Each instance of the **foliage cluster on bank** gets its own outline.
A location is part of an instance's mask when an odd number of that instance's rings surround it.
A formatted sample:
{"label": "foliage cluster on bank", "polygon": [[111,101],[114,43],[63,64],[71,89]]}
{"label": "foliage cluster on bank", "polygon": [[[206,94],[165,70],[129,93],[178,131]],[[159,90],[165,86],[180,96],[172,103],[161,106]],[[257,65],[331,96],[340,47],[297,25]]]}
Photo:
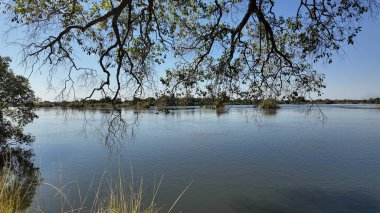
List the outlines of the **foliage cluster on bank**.
{"label": "foliage cluster on bank", "polygon": [[9,66],[11,61],[11,59],[7,57],[0,57],[0,148],[8,142],[10,141],[30,144],[33,140],[32,136],[23,133],[23,127],[34,120],[37,116],[34,111],[34,106],[35,98],[34,93],[31,89],[27,78],[15,74]]}

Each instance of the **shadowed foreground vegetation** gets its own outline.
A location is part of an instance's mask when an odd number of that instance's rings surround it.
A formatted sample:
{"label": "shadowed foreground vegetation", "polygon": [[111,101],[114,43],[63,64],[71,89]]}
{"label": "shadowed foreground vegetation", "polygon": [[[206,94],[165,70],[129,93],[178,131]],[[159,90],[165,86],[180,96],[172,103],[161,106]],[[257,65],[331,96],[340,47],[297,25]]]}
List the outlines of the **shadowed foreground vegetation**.
{"label": "shadowed foreground vegetation", "polygon": [[[87,195],[84,199],[74,205],[70,201],[70,196],[62,188],[43,182],[40,176],[39,169],[34,167],[33,162],[28,158],[28,168],[24,168],[26,162],[18,162],[20,157],[16,155],[2,155],[0,162],[0,212],[3,213],[46,212],[43,206],[32,206],[33,199],[38,201],[38,197],[34,198],[36,192],[36,188],[40,185],[49,185],[56,194],[55,199],[61,200],[60,212],[66,212],[77,213],[81,212],[92,213],[110,212],[135,213],[154,213],[163,212],[163,208],[156,203],[156,196],[160,187],[163,177],[154,188],[152,195],[150,192],[148,200],[143,191],[143,180],[136,186],[125,182],[126,178],[121,174],[116,178],[106,178],[104,173],[95,190],[95,195]],[[164,212],[171,212],[174,207],[185,192],[191,186],[189,185],[184,189],[171,206],[165,206],[170,208]],[[106,193],[100,191],[103,186],[106,187]],[[94,196],[93,200],[88,201],[87,196]],[[20,172],[21,169],[27,170]],[[79,190],[77,193],[82,194]]]}
{"label": "shadowed foreground vegetation", "polygon": [[[5,213],[23,212],[27,212],[28,206],[25,206],[26,201],[25,200],[26,194],[28,194],[29,190],[25,191],[22,184],[19,183],[18,180],[11,180],[14,178],[12,173],[9,168],[3,168],[3,169],[0,173],[0,212]],[[28,185],[27,189],[33,187],[32,185]]]}
{"label": "shadowed foreground vegetation", "polygon": [[23,148],[13,145],[7,144],[0,146],[0,212],[3,213],[28,212],[27,211],[32,203],[37,187],[41,184],[40,169],[34,165],[32,158],[34,155],[31,149]]}

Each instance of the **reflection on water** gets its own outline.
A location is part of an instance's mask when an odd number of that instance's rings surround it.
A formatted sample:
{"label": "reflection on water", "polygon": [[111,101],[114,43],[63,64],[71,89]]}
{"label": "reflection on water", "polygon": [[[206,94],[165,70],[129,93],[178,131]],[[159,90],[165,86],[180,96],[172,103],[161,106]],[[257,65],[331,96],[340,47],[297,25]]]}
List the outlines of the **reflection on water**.
{"label": "reflection on water", "polygon": [[36,193],[36,189],[40,183],[40,175],[39,168],[35,166],[32,159],[33,155],[32,150],[23,148],[19,146],[3,145],[0,149],[0,194],[1,204],[4,209],[6,205],[8,205],[18,212],[27,210],[31,205],[34,197]]}
{"label": "reflection on water", "polygon": [[276,116],[278,112],[278,109],[261,109],[261,113],[265,116]]}
{"label": "reflection on water", "polygon": [[[56,114],[56,110],[40,110],[38,120],[27,128],[38,140],[33,146],[36,153],[35,157],[45,182],[58,185],[76,181],[83,192],[87,192],[92,182],[96,184],[106,170],[110,175],[117,175],[120,170],[125,172],[126,177],[132,176],[130,166],[133,166],[133,177],[137,180],[144,178],[145,187],[144,192],[149,193],[153,191],[154,181],[165,175],[157,196],[159,203],[164,205],[163,210],[173,202],[181,191],[191,182],[193,183],[176,205],[174,212],[218,212],[222,213],[239,212],[380,212],[380,142],[380,111],[373,106],[320,106],[324,115],[329,119],[323,125],[316,121],[322,114],[317,110],[308,112],[308,107],[287,105],[283,105],[276,111],[258,113],[258,110],[235,107],[228,108],[228,112],[219,117],[213,109],[190,109],[172,110],[167,114],[155,114],[155,110],[146,110],[139,113],[139,119],[133,130],[135,136],[133,141],[126,137],[118,138],[122,145],[117,153],[110,153],[96,134],[83,135],[83,126],[84,114],[78,114],[75,119],[64,120]],[[47,212],[54,212],[60,206],[53,204],[51,190],[41,186],[36,196],[45,203]],[[86,113],[89,127],[102,125],[109,113],[94,110]],[[125,110],[122,117],[129,123],[134,123],[136,115],[133,111]],[[260,119],[259,126],[255,119]]]}
{"label": "reflection on water", "polygon": [[230,109],[224,106],[220,107],[218,107],[215,109],[217,116],[220,116],[228,112],[229,110]]}

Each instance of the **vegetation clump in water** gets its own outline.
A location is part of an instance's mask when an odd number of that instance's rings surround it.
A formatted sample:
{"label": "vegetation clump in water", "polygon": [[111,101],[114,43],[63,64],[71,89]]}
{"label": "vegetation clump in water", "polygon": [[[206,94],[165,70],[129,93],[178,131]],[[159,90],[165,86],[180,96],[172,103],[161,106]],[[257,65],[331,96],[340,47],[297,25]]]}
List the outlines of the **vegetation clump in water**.
{"label": "vegetation clump in water", "polygon": [[261,107],[259,108],[266,109],[278,109],[279,107],[276,100],[272,99],[266,99],[262,101],[259,106]]}

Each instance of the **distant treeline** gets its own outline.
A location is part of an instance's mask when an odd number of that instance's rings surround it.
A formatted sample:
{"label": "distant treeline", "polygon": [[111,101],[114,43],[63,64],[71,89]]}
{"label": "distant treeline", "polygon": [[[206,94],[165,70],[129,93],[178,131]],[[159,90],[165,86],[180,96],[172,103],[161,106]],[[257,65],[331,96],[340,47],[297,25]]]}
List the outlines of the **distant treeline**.
{"label": "distant treeline", "polygon": [[117,99],[113,101],[111,97],[107,97],[97,100],[91,99],[87,100],[65,101],[54,102],[50,101],[41,101],[36,103],[36,107],[60,107],[83,108],[113,108],[114,106],[120,108],[126,108],[130,107],[142,109],[147,109],[151,107],[157,106],[159,108],[170,106],[220,106],[226,104],[247,105],[251,105],[255,103],[248,100],[235,99],[237,100],[231,100],[228,98],[219,98],[215,99],[209,98],[197,98],[191,97],[181,98],[177,98],[166,96],[162,96],[159,98],[155,98],[151,97],[147,98],[136,98],[132,100],[125,100]]}
{"label": "distant treeline", "polygon": [[[125,100],[117,99],[113,101],[114,105],[112,104],[112,100],[109,96],[98,100],[92,99],[83,101],[79,100],[73,101],[62,101],[56,102],[46,101],[36,102],[36,107],[59,107],[82,108],[112,108],[115,106],[119,108],[130,108],[147,109],[154,106],[161,108],[168,106],[190,106],[213,107],[219,107],[225,105],[259,105],[261,101],[260,100],[256,101],[241,99],[231,99],[227,97],[215,99],[211,98],[197,98],[193,97],[177,98],[166,96],[162,96],[159,98],[155,98],[151,97],[143,99],[141,98],[136,98],[133,100]],[[320,99],[314,100],[308,100],[302,97],[293,100],[283,101],[277,101],[278,104],[312,104],[310,103],[319,104],[380,104],[380,98],[373,98],[362,100],[350,100],[346,99],[342,100]]]}
{"label": "distant treeline", "polygon": [[334,100],[328,99],[324,99],[308,100],[302,97],[300,98],[298,98],[291,101],[284,101],[279,103],[288,104],[307,104],[311,103],[320,104],[380,104],[380,98],[375,98],[356,100],[348,99]]}

